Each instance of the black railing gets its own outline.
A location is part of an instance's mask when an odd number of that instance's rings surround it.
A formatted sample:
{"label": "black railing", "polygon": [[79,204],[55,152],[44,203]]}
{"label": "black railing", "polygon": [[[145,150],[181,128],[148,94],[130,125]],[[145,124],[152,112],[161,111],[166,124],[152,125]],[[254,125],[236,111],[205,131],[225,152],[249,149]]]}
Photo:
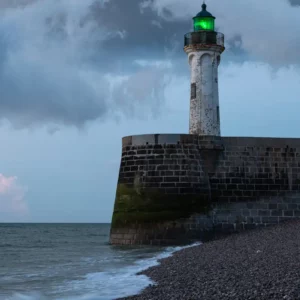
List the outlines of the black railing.
{"label": "black railing", "polygon": [[224,34],[218,32],[210,31],[200,31],[196,32],[192,32],[185,34],[184,39],[184,46],[187,46],[197,44],[217,45],[224,47]]}

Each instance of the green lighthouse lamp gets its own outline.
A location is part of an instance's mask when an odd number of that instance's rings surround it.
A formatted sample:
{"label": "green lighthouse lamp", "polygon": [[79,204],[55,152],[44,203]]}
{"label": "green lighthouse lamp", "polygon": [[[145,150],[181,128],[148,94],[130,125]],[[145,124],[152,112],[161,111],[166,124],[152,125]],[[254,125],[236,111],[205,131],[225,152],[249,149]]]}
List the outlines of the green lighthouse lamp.
{"label": "green lighthouse lamp", "polygon": [[202,11],[197,14],[193,19],[194,23],[194,31],[214,31],[214,29],[215,17],[210,13],[206,10],[207,5],[204,3],[202,5]]}

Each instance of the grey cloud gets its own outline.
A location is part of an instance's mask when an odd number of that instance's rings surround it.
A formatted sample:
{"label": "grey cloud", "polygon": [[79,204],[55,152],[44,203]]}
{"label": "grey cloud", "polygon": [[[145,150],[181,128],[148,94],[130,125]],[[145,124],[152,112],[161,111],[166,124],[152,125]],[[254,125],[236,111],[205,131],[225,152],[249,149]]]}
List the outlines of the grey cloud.
{"label": "grey cloud", "polygon": [[182,52],[183,35],[190,29],[190,21],[177,21],[172,23],[160,18],[150,9],[141,9],[141,0],[124,1],[120,0],[112,0],[107,2],[104,10],[95,5],[93,11],[94,19],[98,22],[100,26],[104,26],[115,31],[124,31],[127,37],[121,40],[117,37],[113,38],[103,46],[105,53],[112,55],[117,61],[121,50],[129,59],[138,59],[142,58],[162,60],[168,53],[165,52],[165,47],[169,47],[175,44],[180,44]]}
{"label": "grey cloud", "polygon": [[36,0],[1,0],[0,5],[0,9],[5,9],[15,7],[23,7],[33,2],[38,1]]}
{"label": "grey cloud", "polygon": [[[209,9],[217,18],[216,21],[221,32],[225,33],[225,38],[227,41],[227,47],[232,50],[230,43],[237,37],[241,37],[241,44],[240,48],[250,59],[262,61],[266,62],[276,67],[293,64],[299,64],[300,38],[300,20],[299,16],[300,10],[299,6],[291,6],[290,4],[296,5],[300,1],[263,0],[254,0],[250,1],[230,0],[223,2],[211,0],[207,1]],[[157,15],[171,22],[178,21],[188,20],[200,10],[199,0],[193,0],[189,1],[183,0],[175,0],[173,1],[165,0],[144,1],[146,6],[156,11]],[[167,9],[172,14],[172,18],[164,16]]]}
{"label": "grey cloud", "polygon": [[[33,126],[38,124],[53,123],[55,128],[59,125],[73,125],[80,127],[95,119],[118,118],[125,115],[131,117],[157,115],[164,100],[164,90],[171,76],[188,76],[189,71],[183,48],[183,36],[192,29],[192,15],[200,9],[199,1],[195,1],[189,13],[182,18],[180,14],[189,7],[185,1],[177,0],[170,9],[164,2],[133,0],[129,1],[119,0],[91,0],[71,2],[64,0],[23,0],[18,2],[3,1],[0,11],[0,119],[7,119],[16,127]],[[223,56],[223,62],[246,60],[248,53],[243,34],[235,30],[227,41],[227,49]],[[222,11],[224,5],[219,6],[217,23],[229,33]],[[154,61],[170,61],[171,65],[167,67],[155,65]],[[142,60],[147,61],[146,65],[135,63]],[[180,12],[175,11],[178,3]]]}
{"label": "grey cloud", "polygon": [[[114,70],[118,71],[121,65],[130,64],[135,59],[147,59],[154,60],[171,59],[174,63],[173,68],[177,75],[186,72],[186,57],[183,51],[184,34],[192,30],[192,21],[191,16],[184,19],[173,18],[172,12],[166,8],[162,9],[162,16],[157,14],[151,7],[152,1],[133,0],[129,1],[117,0],[112,0],[106,3],[104,10],[95,5],[93,11],[93,18],[101,25],[116,31],[124,31],[126,34],[126,38],[120,39],[116,36],[104,45],[103,55],[107,56],[107,65]],[[232,43],[228,43],[226,52],[224,57],[224,61],[240,61],[241,54],[245,54],[241,47],[234,44],[234,37]],[[124,63],[124,56],[120,57],[120,49],[127,59]],[[114,57],[113,64],[109,58]],[[126,65],[132,68],[132,65]]]}
{"label": "grey cloud", "polygon": [[[164,50],[165,37],[162,33],[160,40],[155,44],[152,35],[144,36],[147,29],[146,25],[154,30],[162,30],[151,24],[147,16],[144,29],[136,30],[137,23],[143,19],[137,2],[131,7],[124,6],[124,1],[113,1],[102,4],[102,1],[89,0],[75,4],[65,0],[32,1],[24,7],[6,7],[0,14],[0,118],[9,120],[16,128],[48,123],[81,127],[91,120],[119,117],[121,115],[132,116],[132,112],[141,109],[148,114],[157,113],[154,106],[163,101],[163,91],[166,84],[165,75],[171,67],[154,66],[143,66],[134,62],[138,60],[162,60],[169,57]],[[136,14],[136,18],[128,18],[128,13]]]}
{"label": "grey cloud", "polygon": [[300,6],[300,0],[288,0],[292,6]]}
{"label": "grey cloud", "polygon": [[[86,7],[80,6],[74,7],[72,12],[66,15],[64,36],[60,36],[58,31],[46,21],[51,17],[55,17],[65,13],[63,1],[52,4],[48,1],[32,3],[23,8],[9,8],[2,14],[0,24],[0,89],[1,93],[0,110],[0,116],[10,121],[16,127],[28,126],[36,123],[47,122],[82,125],[88,120],[92,120],[105,115],[107,104],[104,100],[107,96],[107,84],[102,76],[99,81],[97,91],[93,86],[91,75],[92,69],[81,66],[86,60],[84,49],[85,44],[89,45],[89,41],[86,37],[94,27],[91,22],[82,27],[79,26],[80,21],[84,16]],[[51,30],[55,30],[55,35],[51,35]]]}

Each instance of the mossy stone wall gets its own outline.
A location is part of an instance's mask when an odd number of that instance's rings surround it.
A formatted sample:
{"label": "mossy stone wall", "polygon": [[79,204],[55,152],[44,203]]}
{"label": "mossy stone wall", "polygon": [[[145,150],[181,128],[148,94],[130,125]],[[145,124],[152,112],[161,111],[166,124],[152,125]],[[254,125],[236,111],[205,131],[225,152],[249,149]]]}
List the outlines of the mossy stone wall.
{"label": "mossy stone wall", "polygon": [[[114,209],[112,220],[111,240],[112,244],[135,243],[140,244],[161,242],[168,243],[173,243],[175,238],[185,242],[186,236],[181,236],[182,226],[176,221],[189,218],[193,213],[206,214],[211,210],[210,201],[209,176],[207,172],[210,168],[214,168],[214,163],[222,150],[220,143],[220,138],[208,137],[200,137],[192,135],[148,135],[143,136],[123,138],[122,155]],[[212,158],[208,166],[202,159],[201,154],[208,150]],[[130,228],[128,232],[123,228]]]}
{"label": "mossy stone wall", "polygon": [[187,135],[183,134],[160,134],[124,137],[122,143],[122,155],[117,190],[112,222],[110,242],[114,244],[179,244],[205,237],[210,232],[224,232],[269,225],[290,218],[300,216],[300,209],[298,205],[300,186],[300,139],[262,138],[221,137]]}

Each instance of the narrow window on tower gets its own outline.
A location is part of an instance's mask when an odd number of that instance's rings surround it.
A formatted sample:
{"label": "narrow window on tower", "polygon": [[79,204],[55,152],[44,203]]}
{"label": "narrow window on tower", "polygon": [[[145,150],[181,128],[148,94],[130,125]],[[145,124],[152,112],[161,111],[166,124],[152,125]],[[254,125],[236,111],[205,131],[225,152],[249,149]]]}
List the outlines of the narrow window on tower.
{"label": "narrow window on tower", "polygon": [[217,121],[219,124],[220,120],[219,107],[218,105],[217,107]]}
{"label": "narrow window on tower", "polygon": [[196,97],[196,83],[192,83],[191,86],[191,99],[197,98]]}

